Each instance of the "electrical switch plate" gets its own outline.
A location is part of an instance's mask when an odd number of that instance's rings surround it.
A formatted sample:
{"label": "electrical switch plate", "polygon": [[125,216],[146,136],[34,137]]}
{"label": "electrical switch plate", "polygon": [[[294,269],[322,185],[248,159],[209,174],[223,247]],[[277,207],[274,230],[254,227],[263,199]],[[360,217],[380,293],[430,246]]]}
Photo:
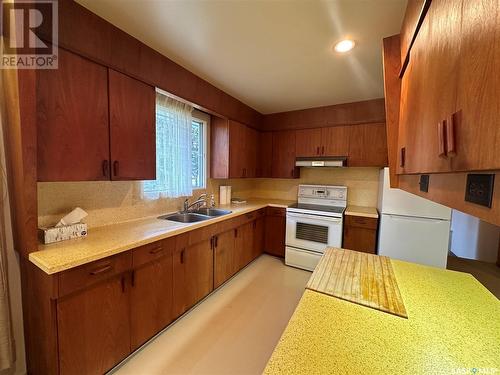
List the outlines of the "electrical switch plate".
{"label": "electrical switch plate", "polygon": [[495,174],[468,174],[467,177],[465,197],[465,201],[466,201],[491,208],[492,200],[493,196],[494,180]]}
{"label": "electrical switch plate", "polygon": [[421,175],[420,178],[419,187],[420,185],[420,191],[424,192],[428,192],[429,184],[429,179],[430,179],[429,175]]}

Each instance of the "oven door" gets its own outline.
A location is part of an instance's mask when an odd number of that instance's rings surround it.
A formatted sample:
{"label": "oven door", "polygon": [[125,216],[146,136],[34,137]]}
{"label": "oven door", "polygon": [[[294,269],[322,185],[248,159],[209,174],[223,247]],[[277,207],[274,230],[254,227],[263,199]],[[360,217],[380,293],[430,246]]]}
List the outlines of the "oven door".
{"label": "oven door", "polygon": [[287,212],[286,237],[286,245],[291,247],[323,253],[326,247],[341,247],[342,241],[342,218],[329,217],[318,215],[297,213],[293,212]]}

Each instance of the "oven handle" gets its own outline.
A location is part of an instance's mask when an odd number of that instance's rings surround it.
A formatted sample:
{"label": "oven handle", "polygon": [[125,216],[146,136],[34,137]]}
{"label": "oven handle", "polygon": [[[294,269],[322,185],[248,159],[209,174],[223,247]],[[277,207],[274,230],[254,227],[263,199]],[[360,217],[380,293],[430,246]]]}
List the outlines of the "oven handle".
{"label": "oven handle", "polygon": [[287,212],[287,217],[296,218],[303,218],[322,221],[327,221],[331,223],[340,223],[342,222],[342,218],[326,216],[318,215],[305,214],[301,213]]}

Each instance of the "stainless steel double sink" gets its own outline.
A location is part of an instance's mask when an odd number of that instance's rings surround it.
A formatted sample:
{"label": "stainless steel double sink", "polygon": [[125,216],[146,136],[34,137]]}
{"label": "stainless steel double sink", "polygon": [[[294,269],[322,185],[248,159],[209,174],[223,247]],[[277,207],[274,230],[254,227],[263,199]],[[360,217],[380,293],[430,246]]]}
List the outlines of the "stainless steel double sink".
{"label": "stainless steel double sink", "polygon": [[195,211],[185,212],[179,212],[174,214],[164,215],[157,218],[161,219],[183,223],[191,223],[203,221],[211,219],[215,217],[226,215],[231,213],[232,211],[222,209],[212,208],[202,208]]}

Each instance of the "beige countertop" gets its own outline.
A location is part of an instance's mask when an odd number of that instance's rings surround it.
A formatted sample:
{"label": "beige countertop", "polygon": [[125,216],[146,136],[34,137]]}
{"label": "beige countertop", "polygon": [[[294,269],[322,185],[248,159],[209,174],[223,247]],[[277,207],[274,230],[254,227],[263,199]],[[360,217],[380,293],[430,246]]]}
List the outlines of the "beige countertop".
{"label": "beige countertop", "polygon": [[408,319],[403,318],[307,289],[271,357],[264,374],[369,374],[375,375],[396,374],[496,374],[500,369],[500,301],[494,296],[470,274],[452,271],[395,260],[391,260],[400,292],[408,314]]}
{"label": "beige countertop", "polygon": [[360,206],[348,205],[345,211],[345,215],[356,216],[368,217],[373,218],[378,218],[379,216],[377,209],[374,207],[370,207]]}
{"label": "beige countertop", "polygon": [[29,254],[29,260],[48,274],[56,273],[135,248],[153,242],[170,237],[235,217],[267,206],[286,207],[296,202],[292,201],[265,199],[251,199],[245,204],[221,206],[232,211],[230,214],[195,223],[180,223],[159,219],[155,217],[144,218],[106,226],[89,229],[87,237],[46,245],[40,244],[37,251]]}

